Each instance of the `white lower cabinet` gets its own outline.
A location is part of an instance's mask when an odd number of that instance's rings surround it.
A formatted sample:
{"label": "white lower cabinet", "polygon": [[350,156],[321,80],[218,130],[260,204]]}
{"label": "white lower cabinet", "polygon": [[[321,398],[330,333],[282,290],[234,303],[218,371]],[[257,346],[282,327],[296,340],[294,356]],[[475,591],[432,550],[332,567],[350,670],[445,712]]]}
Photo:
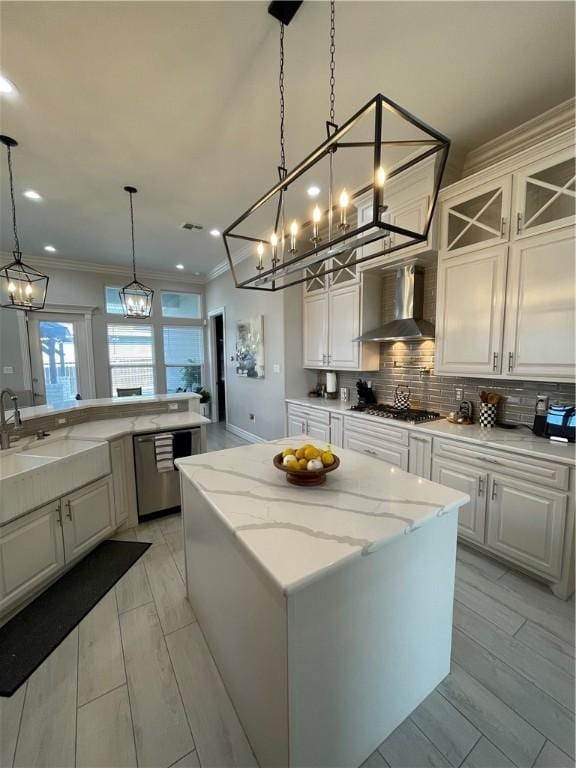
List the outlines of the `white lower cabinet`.
{"label": "white lower cabinet", "polygon": [[289,410],[288,414],[287,427],[287,436],[290,437],[306,434],[307,428],[307,421],[305,416],[291,414]]}
{"label": "white lower cabinet", "polygon": [[55,501],[4,526],[0,531],[0,614],[19,602],[27,595],[57,574],[65,565],[64,550],[61,525],[61,512],[60,501]]}
{"label": "white lower cabinet", "polygon": [[559,577],[561,573],[567,510],[567,496],[568,495],[500,475],[492,475],[490,481],[490,495],[486,544],[492,550],[520,564],[553,578]]}
{"label": "white lower cabinet", "polygon": [[98,542],[108,537],[115,528],[114,517],[113,479],[109,476],[62,498],[64,545],[66,561],[69,562],[95,546]]}
{"label": "white lower cabinet", "polygon": [[487,473],[462,465],[455,464],[451,462],[435,459],[433,463],[432,476],[433,481],[470,495],[470,501],[459,509],[458,533],[462,537],[478,544],[485,544],[486,496],[488,478]]}
{"label": "white lower cabinet", "polygon": [[307,431],[306,433],[311,439],[326,443],[331,442],[331,436],[330,425],[322,424],[309,419],[307,425]]}
{"label": "white lower cabinet", "polygon": [[[334,418],[326,408],[316,408],[298,404],[287,403],[287,437],[306,435],[321,443],[331,443],[335,442],[333,435],[333,428],[332,421]],[[341,433],[341,417],[339,421],[335,419],[334,428],[338,437]]]}
{"label": "white lower cabinet", "polygon": [[411,433],[409,437],[409,460],[408,471],[425,479],[431,479],[432,447],[432,438],[428,436]]}
{"label": "white lower cabinet", "polygon": [[110,453],[114,494],[115,524],[116,528],[128,521],[129,517],[134,517],[135,513],[133,498],[134,467],[131,440],[131,436],[116,439],[110,443]]}
{"label": "white lower cabinet", "polygon": [[378,459],[404,470],[408,470],[408,448],[401,446],[397,446],[390,443],[381,443],[374,439],[366,439],[366,437],[358,434],[344,431],[343,448],[353,450]]}

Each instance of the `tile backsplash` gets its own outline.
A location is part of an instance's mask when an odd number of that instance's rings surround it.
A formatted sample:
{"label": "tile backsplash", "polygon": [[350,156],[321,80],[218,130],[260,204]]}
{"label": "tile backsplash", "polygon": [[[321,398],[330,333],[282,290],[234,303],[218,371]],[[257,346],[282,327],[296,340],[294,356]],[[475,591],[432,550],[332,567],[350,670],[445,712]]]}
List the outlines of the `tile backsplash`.
{"label": "tile backsplash", "polygon": [[[523,381],[509,381],[448,376],[438,376],[433,373],[435,345],[433,341],[397,342],[380,344],[380,371],[363,373],[344,371],[338,371],[338,387],[351,387],[351,402],[356,402],[356,382],[360,377],[371,381],[378,402],[392,403],[395,388],[399,384],[410,389],[410,403],[412,407],[433,409],[444,415],[457,408],[456,389],[462,388],[462,398],[473,401],[475,420],[478,414],[481,390],[491,390],[501,395],[498,417],[499,421],[531,424],[533,420],[536,394],[548,395],[552,403],[575,404],[575,385],[566,383]],[[426,268],[424,278],[424,319],[435,322],[436,287],[436,265]],[[385,275],[382,282],[382,323],[394,318],[394,272]],[[425,367],[433,372],[420,374],[419,370],[403,369],[395,366]],[[323,382],[323,374],[319,373],[319,380]]]}

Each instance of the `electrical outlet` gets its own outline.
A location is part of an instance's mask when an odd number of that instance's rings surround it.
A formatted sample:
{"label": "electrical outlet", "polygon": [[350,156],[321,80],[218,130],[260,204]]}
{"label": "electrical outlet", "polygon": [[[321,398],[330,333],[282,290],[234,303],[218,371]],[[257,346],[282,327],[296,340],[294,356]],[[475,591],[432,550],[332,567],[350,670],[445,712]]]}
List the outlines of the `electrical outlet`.
{"label": "electrical outlet", "polygon": [[168,406],[168,410],[171,411],[177,411],[178,409],[178,403],[169,403]]}
{"label": "electrical outlet", "polygon": [[549,397],[546,395],[542,395],[538,394],[536,397],[536,405],[535,409],[537,413],[546,413],[548,409],[549,403]]}
{"label": "electrical outlet", "polygon": [[10,375],[14,374],[14,367],[12,366],[6,365],[8,366],[3,366],[3,374],[6,375]]}
{"label": "electrical outlet", "polygon": [[456,401],[461,401],[463,398],[463,388],[459,387],[455,387],[455,397]]}
{"label": "electrical outlet", "polygon": [[251,413],[249,415],[249,420],[253,422],[255,422],[255,414]]}
{"label": "electrical outlet", "polygon": [[63,417],[61,418],[57,418],[57,424],[61,424],[63,425],[67,423],[67,419]]}
{"label": "electrical outlet", "polygon": [[510,405],[519,405],[520,403],[520,398],[515,396],[510,396],[506,398],[506,403]]}

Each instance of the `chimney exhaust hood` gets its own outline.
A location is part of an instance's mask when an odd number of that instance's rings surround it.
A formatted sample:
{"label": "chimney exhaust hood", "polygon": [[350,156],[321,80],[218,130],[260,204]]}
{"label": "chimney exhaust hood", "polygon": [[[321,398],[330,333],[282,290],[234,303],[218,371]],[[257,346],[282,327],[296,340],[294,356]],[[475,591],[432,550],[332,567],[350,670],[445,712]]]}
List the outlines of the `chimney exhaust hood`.
{"label": "chimney exhaust hood", "polygon": [[423,295],[423,269],[411,264],[400,268],[396,271],[395,302],[395,319],[355,339],[357,341],[375,341],[380,342],[400,340],[426,340],[435,338],[435,329],[433,324],[422,319]]}

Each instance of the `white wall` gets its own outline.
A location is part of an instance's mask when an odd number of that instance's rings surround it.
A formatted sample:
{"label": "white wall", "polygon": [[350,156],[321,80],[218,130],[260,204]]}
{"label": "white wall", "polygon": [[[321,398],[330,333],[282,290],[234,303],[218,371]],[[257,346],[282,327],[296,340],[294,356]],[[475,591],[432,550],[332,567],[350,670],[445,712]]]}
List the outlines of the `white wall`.
{"label": "white wall", "polygon": [[[52,305],[80,305],[96,307],[93,317],[93,345],[95,372],[96,397],[107,397],[111,396],[108,362],[106,326],[108,322],[123,321],[120,315],[106,315],[104,309],[104,286],[121,286],[129,282],[131,276],[51,267],[46,269],[50,277],[47,300],[47,309]],[[190,283],[180,277],[168,278],[162,280],[142,278],[144,282],[156,292],[154,300],[156,309],[153,313],[150,322],[154,329],[157,364],[163,364],[162,353],[162,325],[171,322],[162,319],[159,309],[160,290],[188,291],[203,294],[203,286]],[[11,318],[4,315],[17,314],[12,310],[0,310],[0,372],[3,365],[14,365],[19,372],[23,366],[12,337],[12,325]],[[2,377],[2,386],[18,387],[18,381],[11,382],[8,377]],[[157,380],[157,392],[163,392],[162,388]]]}
{"label": "white wall", "polygon": [[[24,372],[26,361],[23,360],[20,336],[19,312],[12,309],[0,309],[0,391],[8,386],[18,394],[22,405],[31,405],[31,390],[25,385]],[[4,372],[5,369],[12,369],[12,373]]]}
{"label": "white wall", "polygon": [[[230,272],[226,272],[206,285],[206,312],[225,307],[226,373],[228,423],[265,439],[274,439],[284,435],[284,400],[287,395],[300,396],[307,392],[309,375],[302,368],[301,339],[301,320],[302,291],[300,286],[274,293],[270,292],[235,289]],[[236,375],[235,355],[237,322],[258,315],[264,316],[265,378],[257,380]],[[274,365],[280,365],[279,372],[274,373]],[[250,420],[250,414],[254,414],[255,420]]]}

